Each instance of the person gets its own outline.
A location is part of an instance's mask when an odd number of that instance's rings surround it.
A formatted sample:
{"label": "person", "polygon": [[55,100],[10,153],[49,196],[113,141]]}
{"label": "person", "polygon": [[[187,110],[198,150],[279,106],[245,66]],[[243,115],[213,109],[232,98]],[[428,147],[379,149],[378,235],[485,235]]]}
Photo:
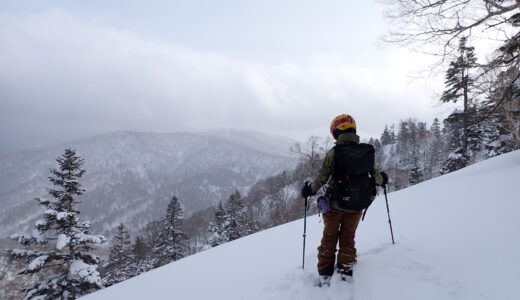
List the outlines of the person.
{"label": "person", "polygon": [[[342,114],[333,119],[330,126],[330,132],[336,141],[334,147],[327,152],[323,162],[312,184],[306,182],[301,191],[302,196],[306,198],[315,195],[322,186],[329,182],[329,187],[326,193],[330,198],[330,208],[323,215],[324,230],[320,245],[318,249],[318,262],[317,266],[320,277],[320,285],[325,284],[330,285],[330,279],[335,270],[336,248],[339,241],[339,249],[337,257],[336,271],[341,275],[342,280],[352,280],[353,268],[357,261],[357,254],[355,246],[355,234],[362,215],[362,211],[368,207],[377,193],[375,185],[385,185],[388,181],[388,177],[385,172],[380,172],[374,164],[374,149],[372,145],[359,143],[359,137],[356,133],[356,123],[353,117],[347,114]],[[356,167],[364,175],[360,177],[355,175]]]}

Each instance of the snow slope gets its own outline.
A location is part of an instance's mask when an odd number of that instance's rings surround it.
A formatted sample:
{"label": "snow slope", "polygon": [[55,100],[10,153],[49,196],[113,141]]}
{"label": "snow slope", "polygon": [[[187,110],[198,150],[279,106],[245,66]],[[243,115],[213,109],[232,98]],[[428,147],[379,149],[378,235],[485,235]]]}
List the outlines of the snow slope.
{"label": "snow slope", "polygon": [[396,243],[391,245],[384,196],[379,196],[360,225],[357,238],[358,258],[353,284],[342,283],[335,277],[330,288],[321,289],[314,286],[316,279],[316,248],[321,236],[322,225],[318,216],[308,217],[307,230],[306,270],[301,270],[303,219],[243,238],[178,261],[85,297],[89,300],[102,299],[362,299],[406,300],[427,299],[520,299],[520,217],[520,198],[517,187],[520,171],[520,151],[515,151],[388,195]]}

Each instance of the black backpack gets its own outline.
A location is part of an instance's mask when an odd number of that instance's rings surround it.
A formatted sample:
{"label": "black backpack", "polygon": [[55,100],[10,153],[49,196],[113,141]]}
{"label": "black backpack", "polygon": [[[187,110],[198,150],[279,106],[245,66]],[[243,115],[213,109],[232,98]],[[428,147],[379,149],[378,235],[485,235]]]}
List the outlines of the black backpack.
{"label": "black backpack", "polygon": [[347,144],[337,144],[334,148],[334,159],[332,173],[332,178],[334,182],[334,188],[332,198],[337,203],[339,207],[343,209],[360,211],[368,208],[376,196],[377,192],[374,176],[374,170],[375,150],[373,146],[369,144],[345,143]]}

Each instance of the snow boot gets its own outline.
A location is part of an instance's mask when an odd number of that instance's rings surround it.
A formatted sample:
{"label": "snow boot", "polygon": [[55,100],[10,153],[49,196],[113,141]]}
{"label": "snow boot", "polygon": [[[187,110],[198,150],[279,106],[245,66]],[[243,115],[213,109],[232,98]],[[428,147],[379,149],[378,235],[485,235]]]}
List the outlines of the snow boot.
{"label": "snow boot", "polygon": [[351,283],[353,282],[353,274],[352,270],[348,270],[350,271],[345,271],[347,272],[340,273],[341,279],[343,281]]}
{"label": "snow boot", "polygon": [[320,274],[319,279],[320,280],[318,286],[321,287],[330,287],[331,281],[332,276],[322,275],[321,276]]}
{"label": "snow boot", "polygon": [[353,269],[351,268],[344,268],[338,267],[337,269],[337,273],[340,275],[341,279],[341,281],[352,283],[353,281]]}

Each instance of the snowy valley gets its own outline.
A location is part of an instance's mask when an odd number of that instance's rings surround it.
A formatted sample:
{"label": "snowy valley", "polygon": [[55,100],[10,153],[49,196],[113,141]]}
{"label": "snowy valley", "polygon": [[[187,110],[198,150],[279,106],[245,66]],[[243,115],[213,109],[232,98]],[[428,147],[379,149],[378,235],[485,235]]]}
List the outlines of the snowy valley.
{"label": "snowy valley", "polygon": [[47,197],[49,169],[56,166],[55,158],[67,147],[75,148],[85,161],[86,172],[81,184],[87,193],[79,199],[82,216],[92,222],[94,231],[108,235],[122,221],[133,231],[162,216],[170,198],[175,194],[184,206],[185,216],[214,205],[227,197],[236,190],[245,192],[258,180],[295,167],[297,160],[289,150],[293,140],[251,132],[229,131],[216,131],[198,134],[186,133],[146,133],[125,131],[97,136],[39,150],[0,155],[0,235],[3,237],[18,231],[30,231],[42,210],[35,204],[34,197]]}
{"label": "snowy valley", "polygon": [[512,300],[520,298],[520,287],[518,283],[520,219],[518,215],[520,204],[516,185],[520,171],[520,151],[514,151],[390,194],[388,199],[396,241],[395,245],[391,244],[384,196],[379,195],[356,233],[359,262],[355,268],[354,283],[343,283],[334,277],[331,288],[317,288],[316,251],[323,225],[318,214],[307,219],[307,247],[305,257],[305,270],[301,270],[303,219],[251,235],[185,258],[82,298],[87,300],[108,299],[332,299],[380,300],[397,299],[404,300],[427,299],[489,299]]}

